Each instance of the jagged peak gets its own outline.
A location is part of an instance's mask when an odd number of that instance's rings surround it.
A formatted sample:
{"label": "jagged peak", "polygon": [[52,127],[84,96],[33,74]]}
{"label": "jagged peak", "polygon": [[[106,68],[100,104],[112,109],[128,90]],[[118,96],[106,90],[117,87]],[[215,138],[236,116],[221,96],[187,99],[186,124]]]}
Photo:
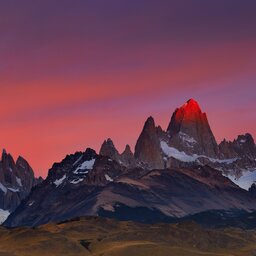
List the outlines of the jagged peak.
{"label": "jagged peak", "polygon": [[109,138],[105,140],[104,141],[101,146],[99,153],[100,155],[111,156],[113,155],[111,154],[119,155],[119,153],[114,144],[112,140],[112,139]]}
{"label": "jagged peak", "polygon": [[105,145],[103,144],[115,147],[114,144],[113,140],[111,138],[107,138],[107,139],[103,141],[102,145]]}
{"label": "jagged peak", "polygon": [[252,135],[250,133],[247,133],[238,135],[237,136],[236,138],[232,140],[227,140],[225,137],[220,143],[220,144],[227,143],[233,143],[238,142],[242,140],[244,140],[244,142],[253,142],[254,144],[254,139]]}
{"label": "jagged peak", "polygon": [[238,134],[237,139],[234,140],[234,142],[243,143],[255,144],[254,140],[251,134],[250,133],[246,133],[244,134],[239,135]]}
{"label": "jagged peak", "polygon": [[123,151],[122,155],[125,154],[129,153],[127,154],[133,154],[131,150],[131,148],[129,144],[127,144],[124,151]]}
{"label": "jagged peak", "polygon": [[107,145],[115,148],[113,141],[111,138],[109,138],[105,140],[104,141],[102,145],[103,147],[103,145]]}
{"label": "jagged peak", "polygon": [[191,123],[199,122],[208,125],[208,122],[206,114],[202,112],[200,107],[197,101],[193,99],[189,99],[188,101],[179,108],[176,108],[176,109],[172,115],[171,120],[166,131],[179,132],[180,127],[181,123]]}
{"label": "jagged peak", "polygon": [[2,158],[1,159],[2,161],[6,160],[14,163],[15,165],[15,162],[11,154],[6,151],[6,149],[3,149],[2,154]]}
{"label": "jagged peak", "polygon": [[113,144],[114,144],[112,139],[110,138],[109,137],[106,141],[105,139],[106,143]]}
{"label": "jagged peak", "polygon": [[191,98],[187,101],[187,105],[188,104],[198,105],[199,106],[198,102],[194,99],[192,98]]}
{"label": "jagged peak", "polygon": [[25,160],[22,156],[18,156],[17,161],[16,159],[16,164],[23,163],[29,164],[28,163],[26,160],[26,158]]}
{"label": "jagged peak", "polygon": [[9,155],[12,156],[6,151],[8,150],[4,149],[2,151],[2,158],[1,159],[3,160],[5,158]]}
{"label": "jagged peak", "polygon": [[249,140],[253,140],[253,136],[249,133],[244,133],[246,134],[240,135],[238,136],[239,139],[239,136],[241,137],[245,137],[244,138]]}
{"label": "jagged peak", "polygon": [[145,125],[148,124],[146,125],[151,125],[155,126],[155,122],[153,117],[151,116],[149,116],[146,121],[145,124]]}
{"label": "jagged peak", "polygon": [[2,152],[1,160],[3,161],[3,159],[7,156],[7,152],[6,149],[3,149]]}
{"label": "jagged peak", "polygon": [[219,145],[226,144],[232,144],[233,142],[225,138],[219,143]]}
{"label": "jagged peak", "polygon": [[95,150],[91,148],[87,148],[86,147],[85,154],[91,156],[96,156],[97,154]]}
{"label": "jagged peak", "polygon": [[151,116],[149,117],[148,117],[144,125],[143,129],[144,131],[147,130],[152,130],[156,129],[154,118]]}
{"label": "jagged peak", "polygon": [[186,103],[182,105],[182,107],[177,110],[181,110],[179,109],[183,110],[185,112],[194,113],[198,112],[200,113],[202,112],[199,104],[196,100],[192,99],[189,99]]}

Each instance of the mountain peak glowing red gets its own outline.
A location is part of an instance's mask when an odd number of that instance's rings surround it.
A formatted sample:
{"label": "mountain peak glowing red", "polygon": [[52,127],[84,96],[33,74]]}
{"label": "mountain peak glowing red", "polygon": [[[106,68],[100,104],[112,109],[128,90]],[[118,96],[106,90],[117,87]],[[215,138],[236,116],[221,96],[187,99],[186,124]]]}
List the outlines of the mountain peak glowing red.
{"label": "mountain peak glowing red", "polygon": [[175,131],[176,132],[180,131],[180,127],[185,125],[186,126],[190,127],[191,125],[193,126],[197,124],[204,124],[208,126],[208,123],[206,113],[202,113],[201,109],[198,103],[198,102],[193,99],[189,99],[186,103],[179,108],[176,109],[172,116],[171,121],[169,125],[167,130],[174,132]]}
{"label": "mountain peak glowing red", "polygon": [[198,103],[194,99],[190,99],[183,105],[179,108],[176,109],[172,116],[171,121],[169,125],[167,130],[170,136],[172,144],[181,151],[185,151],[187,148],[186,139],[196,141],[196,147],[190,147],[190,153],[195,154],[204,154],[211,157],[217,157],[218,150],[216,141],[209,125],[206,114],[202,112],[200,107]]}
{"label": "mountain peak glowing red", "polygon": [[172,120],[173,121],[176,123],[188,123],[192,122],[193,123],[197,122],[202,123],[208,123],[207,118],[205,113],[202,113],[201,109],[198,103],[198,102],[193,99],[189,99],[186,103],[179,108],[176,109],[173,115]]}
{"label": "mountain peak glowing red", "polygon": [[193,99],[190,99],[179,109],[185,112],[186,113],[202,113],[201,109],[198,103],[198,102]]}

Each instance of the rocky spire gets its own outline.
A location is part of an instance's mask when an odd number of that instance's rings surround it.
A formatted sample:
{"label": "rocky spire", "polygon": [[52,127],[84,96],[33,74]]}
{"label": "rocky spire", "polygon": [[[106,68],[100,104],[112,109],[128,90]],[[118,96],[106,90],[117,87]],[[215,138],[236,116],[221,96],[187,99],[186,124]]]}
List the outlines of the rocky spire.
{"label": "rocky spire", "polygon": [[193,99],[189,99],[184,105],[179,108],[177,108],[173,114],[169,125],[167,131],[170,137],[170,141],[169,144],[181,151],[191,154],[195,154],[204,155],[212,157],[218,157],[218,146],[209,125],[206,114],[202,112],[200,107],[198,103]]}
{"label": "rocky spire", "polygon": [[120,155],[116,148],[115,147],[113,142],[109,137],[108,139],[104,141],[101,147],[99,154],[105,156],[107,156],[116,161],[119,161],[120,159]]}
{"label": "rocky spire", "polygon": [[7,153],[4,149],[2,153],[2,158],[0,162],[0,186],[1,184],[0,193],[0,209],[8,210],[10,212],[14,210],[20,203],[30,192],[36,181],[33,170],[25,159],[19,156],[16,162],[15,162],[11,154]]}
{"label": "rocky spire", "polygon": [[135,166],[135,159],[133,154],[129,145],[127,144],[124,151],[123,152],[120,157],[121,157],[121,162],[123,162],[126,166],[133,167]]}
{"label": "rocky spire", "polygon": [[135,147],[135,156],[136,160],[140,161],[140,162],[148,164],[150,168],[163,168],[164,166],[163,158],[161,153],[159,137],[158,138],[157,130],[153,117],[149,117],[145,123],[142,131],[139,137]]}

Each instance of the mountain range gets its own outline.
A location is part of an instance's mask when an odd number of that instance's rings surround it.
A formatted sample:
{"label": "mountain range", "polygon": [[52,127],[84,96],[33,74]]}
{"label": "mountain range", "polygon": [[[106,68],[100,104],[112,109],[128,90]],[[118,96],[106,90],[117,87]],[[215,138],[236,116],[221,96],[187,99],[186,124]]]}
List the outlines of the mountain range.
{"label": "mountain range", "polygon": [[[256,210],[256,186],[253,181],[256,171],[256,148],[254,140],[250,134],[240,135],[232,142],[224,140],[218,145],[208,122],[207,115],[201,111],[199,104],[191,98],[182,106],[176,109],[166,130],[156,125],[152,116],[146,120],[133,152],[128,144],[123,152],[119,153],[111,139],[106,139],[98,153],[88,147],[84,152],[77,152],[67,156],[59,163],[54,163],[45,180],[41,182],[36,182],[32,173],[26,180],[30,181],[26,187],[27,192],[22,193],[14,206],[4,207],[12,212],[3,225],[10,227],[23,226],[36,226],[50,222],[58,222],[82,216],[94,215],[116,218],[122,220],[133,220],[148,223],[163,221],[171,222],[175,219],[215,210],[229,212],[235,211],[250,212]],[[22,173],[20,161],[30,170],[19,158],[12,168]],[[9,183],[5,182],[1,183],[8,190]],[[9,166],[3,168],[7,174]],[[12,188],[19,185],[18,180]],[[20,177],[15,170],[15,177]]]}

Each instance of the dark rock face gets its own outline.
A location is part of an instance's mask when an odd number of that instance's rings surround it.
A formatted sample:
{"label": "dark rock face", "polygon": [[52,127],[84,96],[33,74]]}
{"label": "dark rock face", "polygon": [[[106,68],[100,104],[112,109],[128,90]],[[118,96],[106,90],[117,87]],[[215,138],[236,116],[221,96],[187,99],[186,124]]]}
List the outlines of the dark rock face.
{"label": "dark rock face", "polygon": [[219,146],[222,156],[227,157],[231,156],[234,157],[246,157],[253,160],[256,158],[256,148],[254,140],[251,134],[247,133],[244,135],[240,135],[232,142],[224,140],[221,142]]}
{"label": "dark rock face", "polygon": [[121,162],[125,164],[125,166],[130,167],[135,167],[136,163],[135,162],[134,154],[133,154],[129,145],[127,144],[124,151],[123,152],[120,156]]}
{"label": "dark rock face", "polygon": [[225,138],[219,145],[220,157],[225,159],[226,158],[234,158],[238,156],[237,152],[235,150],[232,142],[228,141],[227,142]]}
{"label": "dark rock face", "polygon": [[105,156],[107,156],[116,161],[119,161],[120,159],[120,155],[116,148],[115,147],[113,142],[109,137],[108,139],[104,141],[101,147],[99,154]]}
{"label": "dark rock face", "polygon": [[251,171],[255,171],[256,169],[256,147],[253,139],[251,135],[247,133],[247,134],[243,135],[239,135],[236,140],[231,141],[233,142],[224,140],[220,143],[219,147],[220,153],[220,158],[234,158],[235,160],[233,163],[229,164],[227,168],[223,167],[221,168],[224,169],[229,169],[226,172],[230,173],[238,178],[242,176],[243,176],[244,172]]}
{"label": "dark rock face", "polygon": [[239,135],[237,139],[233,142],[234,151],[240,156],[246,156],[251,159],[255,159],[256,157],[256,147],[254,141],[252,137],[249,133],[244,134],[246,135]]}
{"label": "dark rock face", "polygon": [[152,117],[149,117],[145,123],[145,124],[136,144],[135,149],[135,156],[136,160],[140,162],[150,168],[164,168],[164,164],[163,157],[160,147],[160,142],[154,120]]}
{"label": "dark rock face", "polygon": [[254,182],[249,189],[249,193],[254,197],[256,197],[256,185]]}
{"label": "dark rock face", "polygon": [[106,156],[112,159],[127,167],[134,167],[135,165],[135,159],[133,154],[131,150],[129,145],[126,145],[126,147],[123,153],[121,155],[115,147],[113,141],[110,139],[108,139],[104,141],[101,147],[99,154],[103,156]]}
{"label": "dark rock face", "polygon": [[16,208],[20,203],[30,192],[32,188],[36,183],[40,182],[40,180],[35,179],[33,170],[25,159],[19,156],[16,163],[11,155],[4,150],[2,154],[2,158],[0,162],[0,209],[7,210],[11,212],[16,209]]}
{"label": "dark rock face", "polygon": [[206,114],[202,112],[198,104],[195,100],[191,99],[181,107],[175,110],[172,116],[171,121],[168,127],[167,131],[170,135],[170,139],[169,144],[172,145],[180,151],[183,151],[190,154],[194,154],[203,155],[215,158],[218,156],[218,146],[213,134],[210,128],[207,118]]}

